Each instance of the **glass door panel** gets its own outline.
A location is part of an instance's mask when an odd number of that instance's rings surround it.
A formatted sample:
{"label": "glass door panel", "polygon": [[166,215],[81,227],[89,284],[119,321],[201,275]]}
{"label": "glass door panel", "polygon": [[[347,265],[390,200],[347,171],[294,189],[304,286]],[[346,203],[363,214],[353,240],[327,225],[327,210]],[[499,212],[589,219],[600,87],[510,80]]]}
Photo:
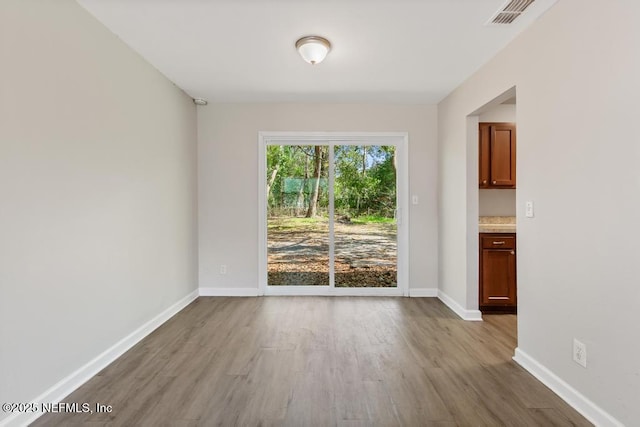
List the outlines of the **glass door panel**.
{"label": "glass door panel", "polygon": [[268,286],[329,286],[329,200],[328,184],[329,162],[329,147],[325,145],[272,145],[267,147],[267,252]]}
{"label": "glass door panel", "polygon": [[396,186],[396,146],[358,145],[335,145],[334,150],[334,195],[335,287],[397,287],[397,225],[395,216],[397,195]]}

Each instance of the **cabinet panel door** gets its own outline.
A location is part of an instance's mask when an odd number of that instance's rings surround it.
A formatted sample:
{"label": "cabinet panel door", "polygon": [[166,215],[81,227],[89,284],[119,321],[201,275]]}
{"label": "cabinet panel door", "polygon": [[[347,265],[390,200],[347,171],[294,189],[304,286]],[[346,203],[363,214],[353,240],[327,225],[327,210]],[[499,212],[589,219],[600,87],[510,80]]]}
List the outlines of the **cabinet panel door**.
{"label": "cabinet panel door", "polygon": [[483,305],[516,305],[516,262],[515,252],[511,250],[483,249],[482,254],[482,294],[481,296]]}
{"label": "cabinet panel door", "polygon": [[515,187],[516,183],[515,164],[516,164],[515,143],[515,127],[510,125],[496,125],[491,126],[490,163],[490,177],[491,185],[498,186]]}
{"label": "cabinet panel door", "polygon": [[480,123],[479,126],[479,188],[488,188],[490,185],[490,150],[491,128],[490,123]]}

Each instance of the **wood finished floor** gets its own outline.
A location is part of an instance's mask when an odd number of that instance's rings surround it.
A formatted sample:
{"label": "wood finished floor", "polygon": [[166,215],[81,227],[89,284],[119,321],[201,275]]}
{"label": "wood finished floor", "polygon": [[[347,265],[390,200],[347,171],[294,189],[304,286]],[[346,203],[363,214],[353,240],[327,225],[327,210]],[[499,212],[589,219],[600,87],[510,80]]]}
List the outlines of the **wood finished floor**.
{"label": "wood finished floor", "polygon": [[210,298],[198,299],[73,393],[65,401],[109,404],[114,407],[111,413],[75,414],[48,414],[35,421],[34,426],[216,426],[371,426],[580,426],[591,425],[558,397],[511,360],[516,343],[516,317],[512,315],[487,315],[484,322],[463,322],[436,298],[311,297]]}

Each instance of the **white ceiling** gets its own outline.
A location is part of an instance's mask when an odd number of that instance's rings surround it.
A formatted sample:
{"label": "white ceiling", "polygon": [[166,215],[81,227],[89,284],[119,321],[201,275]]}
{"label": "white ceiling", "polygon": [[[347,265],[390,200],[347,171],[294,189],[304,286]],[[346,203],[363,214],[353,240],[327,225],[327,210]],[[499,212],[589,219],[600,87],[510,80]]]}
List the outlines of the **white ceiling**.
{"label": "white ceiling", "polygon": [[[553,4],[557,0],[537,0],[512,25],[496,27],[483,25],[507,2],[503,0],[77,0],[94,16],[172,81],[194,98],[204,98],[211,102],[361,102],[436,103],[461,83]],[[313,66],[305,63],[294,48],[295,41],[303,35],[320,35],[330,40],[333,47],[324,63]]]}

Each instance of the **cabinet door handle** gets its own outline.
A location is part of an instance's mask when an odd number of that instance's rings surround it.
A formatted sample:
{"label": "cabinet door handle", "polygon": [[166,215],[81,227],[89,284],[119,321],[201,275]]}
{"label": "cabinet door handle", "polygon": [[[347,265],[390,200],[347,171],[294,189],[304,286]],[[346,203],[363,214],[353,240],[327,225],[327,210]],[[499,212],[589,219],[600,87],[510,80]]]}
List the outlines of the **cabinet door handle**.
{"label": "cabinet door handle", "polygon": [[497,185],[497,181],[494,180],[494,181],[491,182],[495,185],[496,183]]}
{"label": "cabinet door handle", "polygon": [[493,241],[492,244],[497,245],[504,245],[505,243],[505,241]]}
{"label": "cabinet door handle", "polygon": [[495,297],[489,296],[488,299],[491,300],[507,300],[510,298],[508,297]]}
{"label": "cabinet door handle", "polygon": [[511,253],[510,251],[511,255],[515,255],[515,251],[511,251]]}
{"label": "cabinet door handle", "polygon": [[483,184],[487,184],[487,180],[483,180],[482,183]]}

